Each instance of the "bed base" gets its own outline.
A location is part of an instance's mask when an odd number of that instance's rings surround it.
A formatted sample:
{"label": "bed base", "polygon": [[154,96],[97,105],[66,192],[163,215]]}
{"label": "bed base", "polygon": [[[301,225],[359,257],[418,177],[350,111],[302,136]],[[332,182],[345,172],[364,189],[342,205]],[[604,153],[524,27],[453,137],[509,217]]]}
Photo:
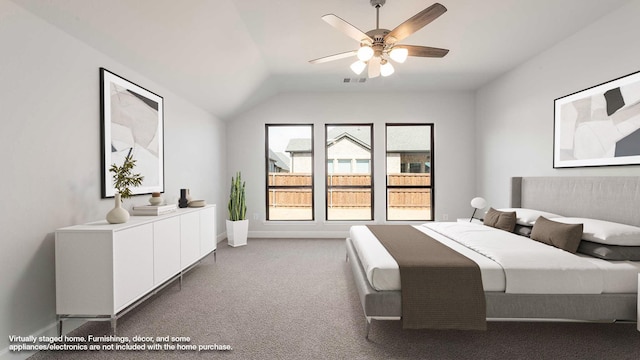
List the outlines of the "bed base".
{"label": "bed base", "polygon": [[[638,328],[640,332],[640,322],[638,316],[640,304],[636,293],[608,294],[562,294],[558,295],[550,294],[508,294],[501,292],[486,292],[487,321],[570,321],[593,322],[638,322]],[[346,238],[346,259],[350,264],[354,279],[366,320],[366,338],[368,339],[370,328],[373,320],[401,320],[401,291],[377,291],[371,287],[350,238]]]}

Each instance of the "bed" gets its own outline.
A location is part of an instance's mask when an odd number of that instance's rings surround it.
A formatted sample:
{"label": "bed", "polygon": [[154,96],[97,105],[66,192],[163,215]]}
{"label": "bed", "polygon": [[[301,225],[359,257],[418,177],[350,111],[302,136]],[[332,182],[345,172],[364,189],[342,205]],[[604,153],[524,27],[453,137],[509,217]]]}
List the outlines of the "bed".
{"label": "bed", "polygon": [[[536,251],[549,246],[524,237],[478,224],[458,223],[429,223],[415,227],[456,250],[480,265],[486,303],[486,317],[487,321],[498,320],[606,321],[638,321],[638,273],[640,269],[640,259],[611,261],[579,253],[561,255],[559,262],[576,261],[575,268],[557,270],[553,273],[537,274],[534,270],[512,277],[504,264],[496,262],[491,253],[490,260],[477,252],[486,252],[473,246],[448,239],[460,233],[482,233],[485,237],[513,236],[524,244],[532,242]],[[550,220],[565,221],[561,218],[581,218],[596,219],[640,227],[640,177],[512,177],[511,209],[531,209],[556,214],[562,217]],[[402,320],[402,292],[399,288],[397,271],[384,274],[384,259],[375,276],[377,282],[372,282],[370,259],[360,258],[360,253],[380,251],[379,244],[372,249],[366,244],[377,239],[365,226],[353,226],[346,241],[347,255],[366,320],[366,338],[373,320]],[[565,282],[558,285],[548,284],[543,280],[550,275],[554,278],[564,278]],[[497,246],[489,241],[490,252]],[[591,242],[582,240],[580,246]],[[476,235],[466,237],[473,239]],[[512,263],[518,260],[511,258]],[[507,264],[510,258],[507,254]],[[530,270],[538,265],[532,265]]]}

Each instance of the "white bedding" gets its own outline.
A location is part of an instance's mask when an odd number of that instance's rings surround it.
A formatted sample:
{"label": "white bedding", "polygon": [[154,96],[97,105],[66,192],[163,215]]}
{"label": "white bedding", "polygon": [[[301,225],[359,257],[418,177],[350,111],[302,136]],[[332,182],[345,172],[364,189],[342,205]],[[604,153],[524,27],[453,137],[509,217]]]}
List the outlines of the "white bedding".
{"label": "white bedding", "polygon": [[[365,225],[360,226],[352,226],[350,230],[350,237],[367,275],[369,282],[374,289],[379,290],[400,290],[400,276],[398,264],[383,246],[369,230]],[[482,281],[485,291],[504,291],[505,285],[503,271],[499,264],[443,236],[433,232],[428,232],[428,229],[416,225],[416,228],[426,233],[435,239],[473,260],[480,265]]]}
{"label": "white bedding", "polygon": [[[509,293],[546,294],[588,294],[611,293],[637,293],[637,275],[640,270],[640,265],[636,262],[613,262],[580,255],[575,255],[512,233],[481,225],[469,223],[435,222],[414,227],[471,259],[479,265],[485,291],[501,291]],[[365,225],[351,227],[350,236],[372,287],[377,290],[400,290],[400,276],[397,263]]]}

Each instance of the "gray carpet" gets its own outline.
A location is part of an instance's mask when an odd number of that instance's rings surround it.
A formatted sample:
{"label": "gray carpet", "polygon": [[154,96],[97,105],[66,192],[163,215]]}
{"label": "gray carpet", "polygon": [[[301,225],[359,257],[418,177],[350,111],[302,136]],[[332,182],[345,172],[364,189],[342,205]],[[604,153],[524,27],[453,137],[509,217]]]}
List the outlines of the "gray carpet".
{"label": "gray carpet", "polygon": [[[120,319],[118,325],[118,336],[189,336],[193,345],[230,345],[234,350],[201,352],[187,351],[114,351],[42,352],[35,354],[31,359],[190,359],[215,358],[258,359],[603,359],[637,359],[640,346],[640,337],[635,324],[543,323],[491,322],[486,332],[458,331],[403,330],[399,321],[378,321],[373,323],[369,342],[365,338],[365,322],[349,266],[345,261],[345,245],[342,239],[250,239],[248,246],[232,248],[220,242],[216,264],[211,255],[185,276],[182,290],[174,283]],[[109,322],[89,322],[72,333],[81,336],[110,334]]]}

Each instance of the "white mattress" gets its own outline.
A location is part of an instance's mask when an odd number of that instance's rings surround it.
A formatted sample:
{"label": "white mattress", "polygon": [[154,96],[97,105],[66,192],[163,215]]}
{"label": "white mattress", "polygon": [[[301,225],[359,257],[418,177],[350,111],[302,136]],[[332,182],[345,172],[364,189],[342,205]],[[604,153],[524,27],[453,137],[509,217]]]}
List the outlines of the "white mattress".
{"label": "white mattress", "polygon": [[[400,276],[398,264],[385,248],[369,230],[365,225],[360,226],[352,226],[350,230],[350,237],[367,275],[369,282],[374,289],[379,290],[400,290]],[[479,264],[483,283],[485,291],[505,291],[505,280],[503,271],[501,266],[494,261],[445,237],[420,226],[414,226],[418,229],[426,233],[435,239],[464,255]]]}
{"label": "white mattress", "polygon": [[[582,255],[575,255],[512,233],[472,223],[439,222],[420,225],[414,227],[476,262],[480,268],[485,291],[500,291],[509,293],[546,294],[587,294],[610,293],[637,293],[640,264],[636,262],[613,262]],[[371,285],[375,290],[399,290],[401,285],[398,264],[365,225],[351,227],[350,236]]]}

